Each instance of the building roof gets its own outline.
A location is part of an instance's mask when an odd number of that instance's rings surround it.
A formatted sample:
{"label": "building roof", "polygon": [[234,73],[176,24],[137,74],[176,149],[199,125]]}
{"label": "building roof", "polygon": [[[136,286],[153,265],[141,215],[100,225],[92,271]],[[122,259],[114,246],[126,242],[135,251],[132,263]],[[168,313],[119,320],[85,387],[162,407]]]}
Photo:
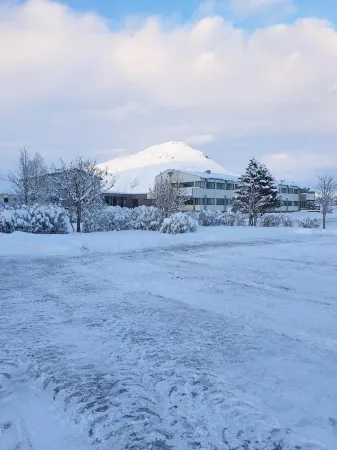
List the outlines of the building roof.
{"label": "building roof", "polygon": [[188,170],[182,169],[178,169],[170,168],[172,169],[167,169],[156,176],[160,176],[162,173],[166,173],[170,171],[175,172],[180,172],[186,174],[187,174],[205,179],[219,180],[228,181],[235,181],[237,180],[237,176],[232,174],[219,173],[211,172],[209,173],[204,171]]}

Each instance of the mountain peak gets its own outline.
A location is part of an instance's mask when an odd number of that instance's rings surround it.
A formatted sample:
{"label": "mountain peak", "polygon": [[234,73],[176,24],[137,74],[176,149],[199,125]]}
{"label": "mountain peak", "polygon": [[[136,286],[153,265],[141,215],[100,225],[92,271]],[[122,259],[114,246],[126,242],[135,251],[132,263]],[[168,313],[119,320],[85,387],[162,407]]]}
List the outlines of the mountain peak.
{"label": "mountain peak", "polygon": [[184,142],[171,141],[152,146],[135,154],[119,157],[108,161],[99,165],[100,169],[106,169],[115,176],[117,181],[111,191],[118,192],[133,193],[147,193],[152,185],[156,176],[162,172],[169,169],[184,170],[202,172],[210,171],[214,173],[228,175],[232,175],[221,166],[202,152],[194,149],[189,146]]}

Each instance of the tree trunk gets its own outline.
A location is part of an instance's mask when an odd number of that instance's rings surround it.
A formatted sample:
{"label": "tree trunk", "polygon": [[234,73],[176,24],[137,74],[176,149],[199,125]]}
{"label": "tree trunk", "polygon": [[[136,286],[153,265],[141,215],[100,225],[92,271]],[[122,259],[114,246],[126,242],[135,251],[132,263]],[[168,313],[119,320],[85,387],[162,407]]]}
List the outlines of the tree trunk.
{"label": "tree trunk", "polygon": [[323,213],[323,229],[326,229],[326,215],[327,214]]}
{"label": "tree trunk", "polygon": [[81,231],[81,210],[79,209],[77,209],[77,232],[80,233]]}

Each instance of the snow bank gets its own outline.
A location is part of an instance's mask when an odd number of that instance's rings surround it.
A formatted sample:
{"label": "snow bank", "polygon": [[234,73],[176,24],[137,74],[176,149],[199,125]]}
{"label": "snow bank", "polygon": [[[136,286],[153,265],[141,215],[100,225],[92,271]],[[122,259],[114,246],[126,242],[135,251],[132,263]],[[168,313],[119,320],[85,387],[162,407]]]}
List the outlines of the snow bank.
{"label": "snow bank", "polygon": [[273,240],[283,239],[292,240],[317,236],[337,235],[337,230],[287,228],[279,227],[275,228],[245,227],[199,227],[195,233],[173,235],[150,231],[130,230],[117,232],[77,233],[70,233],[66,235],[38,235],[16,232],[9,234],[0,234],[0,256],[26,257],[43,256],[79,256],[91,252],[116,253],[133,252],[171,247],[184,245],[191,246],[211,244],[238,243],[246,241]]}

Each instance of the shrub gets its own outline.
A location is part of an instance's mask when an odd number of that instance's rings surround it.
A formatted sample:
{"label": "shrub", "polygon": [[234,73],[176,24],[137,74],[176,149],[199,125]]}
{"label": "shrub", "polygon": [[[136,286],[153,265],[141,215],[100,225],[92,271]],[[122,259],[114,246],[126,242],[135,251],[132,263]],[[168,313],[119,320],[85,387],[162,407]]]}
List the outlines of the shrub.
{"label": "shrub", "polygon": [[160,230],[161,233],[174,234],[178,234],[190,232],[196,232],[198,224],[196,220],[189,216],[188,214],[179,212],[181,213],[176,213],[169,217],[164,220]]}
{"label": "shrub", "polygon": [[51,205],[43,205],[26,206],[24,205],[17,208],[8,208],[3,210],[0,214],[0,229],[7,229],[7,232],[19,231],[37,234],[64,234],[68,233],[69,219],[64,208]]}
{"label": "shrub", "polygon": [[12,211],[5,209],[3,209],[0,213],[0,233],[10,233],[14,232],[14,224],[13,215]]}
{"label": "shrub", "polygon": [[319,220],[315,218],[307,217],[306,218],[300,219],[298,222],[298,226],[302,228],[318,228],[320,227]]}
{"label": "shrub", "polygon": [[280,226],[282,219],[283,218],[279,215],[273,214],[265,214],[261,217],[260,222],[260,226],[265,227],[276,227]]}
{"label": "shrub", "polygon": [[236,220],[235,225],[238,226],[245,226],[246,224],[246,219],[245,215],[239,212],[238,212],[236,213],[235,214],[235,218]]}
{"label": "shrub", "polygon": [[281,221],[283,226],[286,227],[292,227],[293,225],[293,218],[291,216],[287,215],[282,215]]}
{"label": "shrub", "polygon": [[225,226],[235,226],[237,223],[237,214],[233,212],[225,212],[223,213],[222,214],[222,222],[221,224]]}
{"label": "shrub", "polygon": [[162,215],[159,210],[159,209],[153,206],[148,207],[146,206],[140,206],[131,210],[131,214],[132,226],[133,229],[144,230],[148,230],[155,231],[159,230],[162,224],[163,220]]}
{"label": "shrub", "polygon": [[130,209],[117,206],[108,206],[101,209],[94,211],[90,212],[90,214],[87,214],[83,221],[83,232],[87,233],[91,232],[112,231],[118,231],[130,229],[132,228],[131,214]]}
{"label": "shrub", "polygon": [[223,220],[222,213],[221,211],[215,210],[211,210],[207,211],[208,210],[199,212],[199,216],[198,219],[199,225],[204,226],[218,226],[222,225]]}

